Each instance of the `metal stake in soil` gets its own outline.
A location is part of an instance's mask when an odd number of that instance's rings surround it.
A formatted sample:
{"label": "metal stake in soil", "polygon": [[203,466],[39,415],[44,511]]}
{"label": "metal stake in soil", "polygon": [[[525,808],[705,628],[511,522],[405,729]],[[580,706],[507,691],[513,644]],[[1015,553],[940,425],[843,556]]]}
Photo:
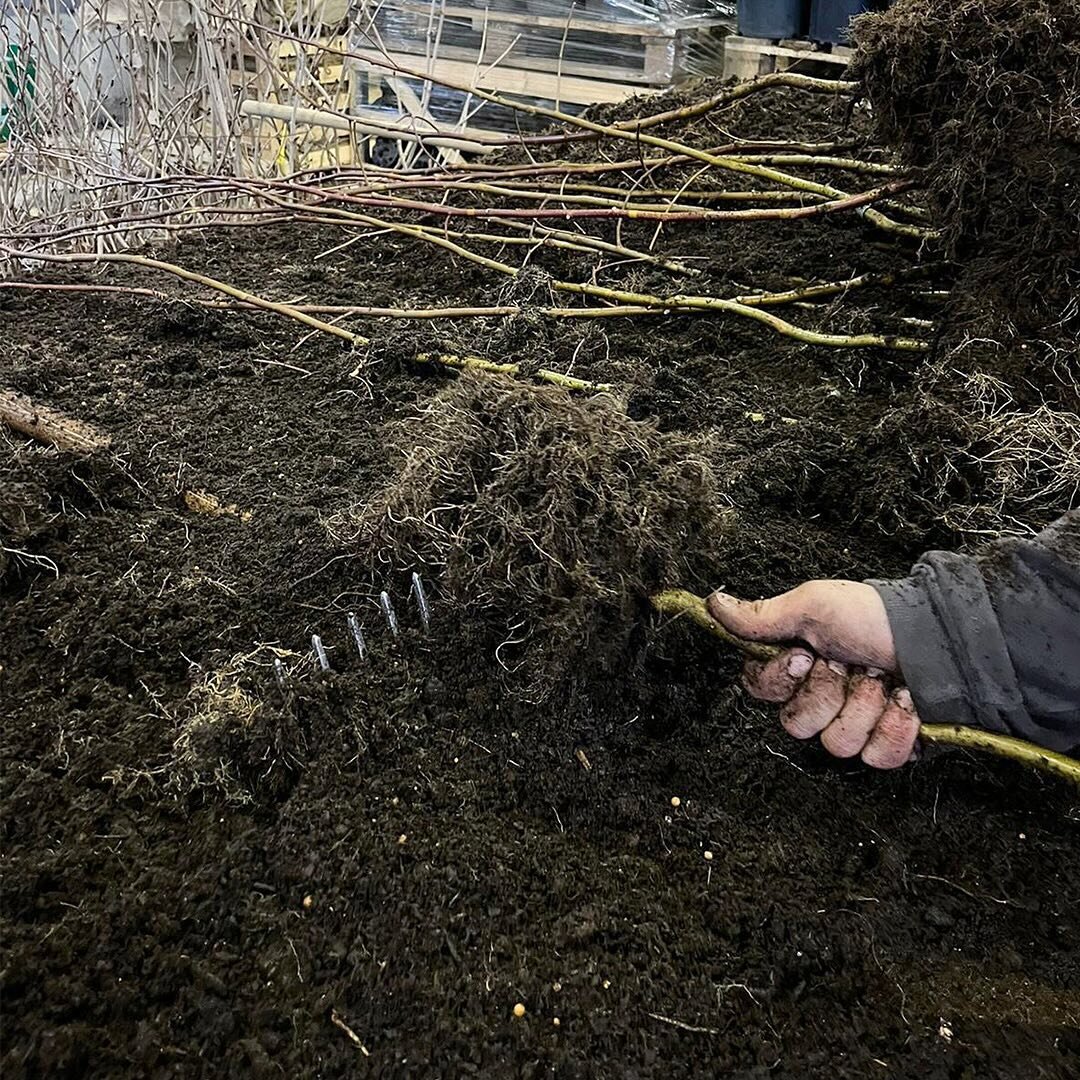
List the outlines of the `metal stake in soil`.
{"label": "metal stake in soil", "polygon": [[363,661],[366,657],[367,651],[365,639],[356,612],[349,612],[347,616],[346,622],[355,644],[360,660]]}
{"label": "metal stake in soil", "polygon": [[380,605],[393,637],[397,638],[399,634],[398,620],[390,598],[388,592],[382,591],[380,594]]}
{"label": "metal stake in soil", "polygon": [[412,594],[415,597],[425,634],[430,632],[430,610],[420,575],[414,571],[412,574]]}

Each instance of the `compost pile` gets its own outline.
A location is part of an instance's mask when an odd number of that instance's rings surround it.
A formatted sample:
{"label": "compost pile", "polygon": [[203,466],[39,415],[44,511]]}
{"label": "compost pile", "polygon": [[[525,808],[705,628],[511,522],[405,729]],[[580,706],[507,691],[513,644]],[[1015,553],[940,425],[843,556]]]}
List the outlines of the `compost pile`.
{"label": "compost pile", "polygon": [[[86,457],[0,433],[0,739],[3,755],[3,1074],[13,1076],[642,1077],[1068,1076],[1080,1051],[1080,874],[1076,794],[1042,775],[981,755],[932,752],[905,770],[879,775],[792,740],[738,688],[739,662],[694,627],[648,613],[646,594],[667,584],[761,596],[812,578],[900,575],[927,546],[967,546],[1006,524],[1039,525],[1076,496],[1049,483],[1074,451],[1047,365],[1035,379],[1023,353],[941,353],[956,272],[925,242],[926,208],[906,189],[874,218],[842,210],[793,218],[705,214],[678,224],[621,215],[622,182],[646,199],[694,199],[695,212],[765,199],[768,173],[703,176],[700,159],[644,164],[614,135],[485,161],[504,194],[469,189],[475,175],[405,177],[449,206],[504,214],[446,225],[432,210],[367,206],[379,225],[333,224],[334,191],[317,217],[273,205],[272,221],[190,233],[152,253],[192,272],[334,320],[334,333],[173,281],[143,265],[67,266],[0,290],[5,385],[108,433],[113,448]],[[860,112],[833,95],[774,87],[665,126],[695,151],[740,138],[818,188],[769,203],[802,210],[896,176]],[[482,239],[538,204],[514,196],[514,170],[550,170],[573,190],[574,228]],[[503,266],[466,259],[445,244],[484,244]],[[679,307],[686,294],[729,301],[717,311]],[[429,626],[409,589],[416,572],[427,590]],[[680,109],[698,99],[683,93],[646,107]],[[636,101],[605,115],[613,123],[643,110]]]}
{"label": "compost pile", "polygon": [[1027,331],[1068,321],[1075,333],[1080,267],[1080,1],[1067,0],[900,0],[885,12],[861,17],[856,23],[853,74],[863,82],[880,131],[925,178],[949,255],[963,265],[964,299],[985,321],[998,311]]}

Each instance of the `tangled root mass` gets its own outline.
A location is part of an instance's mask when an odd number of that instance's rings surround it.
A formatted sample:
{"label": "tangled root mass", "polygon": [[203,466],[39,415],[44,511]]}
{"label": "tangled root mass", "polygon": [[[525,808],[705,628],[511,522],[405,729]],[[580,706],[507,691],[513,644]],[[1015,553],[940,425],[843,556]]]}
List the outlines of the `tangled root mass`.
{"label": "tangled root mass", "polygon": [[965,293],[984,312],[999,311],[1020,328],[1077,319],[1076,291],[1080,276],[1080,55],[1080,0],[899,0],[885,13],[864,16],[856,22],[854,73],[864,83],[883,137],[897,146],[909,164],[924,172],[950,256],[963,264]]}
{"label": "tangled root mass", "polygon": [[581,400],[554,388],[538,388],[503,379],[464,374],[412,418],[390,429],[387,436],[402,460],[399,472],[377,498],[331,526],[374,563],[403,569],[425,565],[439,569],[442,589],[452,602],[490,627],[502,661],[517,659],[533,679],[550,682],[587,650],[599,658],[610,647],[624,647],[650,591],[674,583],[702,584],[720,526],[717,486],[702,447],[692,440],[658,432],[653,426],[629,419],[617,402],[603,395]]}

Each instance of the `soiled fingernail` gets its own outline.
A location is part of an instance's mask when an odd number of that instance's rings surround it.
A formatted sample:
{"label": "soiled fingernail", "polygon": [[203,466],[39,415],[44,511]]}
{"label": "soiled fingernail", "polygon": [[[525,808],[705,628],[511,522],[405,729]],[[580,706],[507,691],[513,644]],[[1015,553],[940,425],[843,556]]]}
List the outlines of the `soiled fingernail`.
{"label": "soiled fingernail", "polygon": [[827,667],[835,673],[846,677],[848,673],[846,665],[836,661],[829,660],[827,663]]}
{"label": "soiled fingernail", "polygon": [[724,609],[729,608],[737,601],[719,589],[714,591],[706,597],[706,606],[710,609],[714,604],[717,608]]}
{"label": "soiled fingernail", "polygon": [[867,677],[876,678],[880,678],[884,675],[884,671],[885,670],[873,667],[869,667],[865,669],[864,673]]}
{"label": "soiled fingernail", "polygon": [[803,678],[808,674],[813,664],[813,658],[808,654],[801,652],[796,652],[789,657],[786,664],[787,673],[794,678]]}
{"label": "soiled fingernail", "polygon": [[901,687],[895,691],[895,701],[902,709],[909,710],[914,710],[914,703],[909,690],[905,687]]}

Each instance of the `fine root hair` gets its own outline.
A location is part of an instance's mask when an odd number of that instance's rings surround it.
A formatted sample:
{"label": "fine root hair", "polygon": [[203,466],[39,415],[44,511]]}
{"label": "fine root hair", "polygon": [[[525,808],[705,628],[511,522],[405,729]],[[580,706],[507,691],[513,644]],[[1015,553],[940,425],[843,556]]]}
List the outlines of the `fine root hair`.
{"label": "fine root hair", "polygon": [[263,645],[250,653],[235,656],[223,667],[205,674],[194,684],[182,706],[179,730],[174,743],[170,772],[173,789],[185,794],[197,791],[211,791],[234,803],[253,803],[257,792],[273,794],[274,789],[288,785],[302,766],[303,737],[291,715],[267,703],[256,690],[254,677],[258,672],[264,684],[274,657],[285,658],[292,654]]}
{"label": "fine root hair", "polygon": [[985,495],[978,505],[960,508],[957,517],[968,522],[974,532],[989,522],[999,522],[1007,528],[1018,526],[1026,530],[1049,522],[1061,513],[1080,504],[1080,414],[1042,404],[1030,409],[1013,408],[1010,388],[1003,381],[987,376],[973,376],[968,384],[980,412],[970,420],[971,443],[962,453],[985,477]]}

